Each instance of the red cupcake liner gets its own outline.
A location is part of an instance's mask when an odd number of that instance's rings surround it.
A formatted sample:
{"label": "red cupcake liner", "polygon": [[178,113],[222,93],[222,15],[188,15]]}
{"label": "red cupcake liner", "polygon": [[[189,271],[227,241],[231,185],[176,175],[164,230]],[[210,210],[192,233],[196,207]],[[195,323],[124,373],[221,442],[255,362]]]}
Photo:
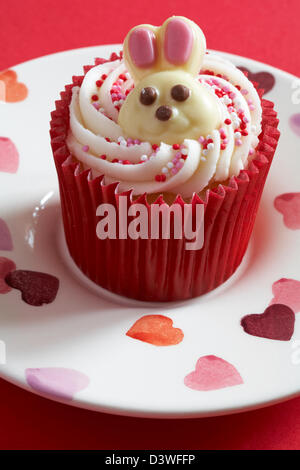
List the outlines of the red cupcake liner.
{"label": "red cupcake liner", "polygon": [[[277,128],[279,122],[272,102],[261,99],[263,112],[262,129],[255,157],[247,170],[242,170],[237,177],[232,177],[227,185],[221,184],[214,189],[206,191],[206,200],[202,200],[195,194],[191,202],[193,207],[198,204],[204,205],[204,247],[199,250],[189,251],[185,249],[186,239],[148,239],[100,240],[96,234],[96,226],[100,219],[96,214],[97,207],[102,203],[110,203],[118,210],[119,199],[121,195],[127,197],[128,207],[138,202],[145,205],[150,218],[150,208],[145,195],[133,201],[131,191],[118,194],[117,183],[103,185],[103,176],[92,178],[89,170],[82,171],[79,163],[70,154],[66,145],[66,139],[69,127],[69,107],[73,86],[80,86],[84,76],[73,77],[73,83],[66,86],[60,100],[56,102],[56,109],[52,114],[50,136],[59,182],[62,212],[66,241],[71,256],[77,265],[86,276],[97,284],[118,294],[135,299],[151,301],[173,301],[191,298],[208,292],[222,284],[236,271],[242,260],[248,245],[265,182],[277,145],[280,134]],[[173,204],[177,203],[183,206],[182,198],[178,195]],[[104,59],[96,59],[95,65],[103,63]],[[93,66],[86,66],[84,70],[85,74]],[[161,196],[156,203],[164,203]],[[113,59],[119,58],[115,54]]]}

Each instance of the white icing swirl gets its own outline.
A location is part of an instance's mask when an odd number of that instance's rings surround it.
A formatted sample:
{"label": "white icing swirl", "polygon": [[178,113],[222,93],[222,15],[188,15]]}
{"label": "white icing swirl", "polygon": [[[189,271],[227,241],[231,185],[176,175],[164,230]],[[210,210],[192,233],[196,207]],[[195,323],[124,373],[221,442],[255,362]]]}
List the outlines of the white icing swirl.
{"label": "white icing swirl", "polygon": [[133,141],[124,137],[121,127],[117,123],[119,109],[134,83],[126,71],[123,61],[118,60],[93,67],[86,75],[80,88],[74,86],[70,109],[70,129],[67,142],[70,152],[83,164],[84,168],[91,168],[93,176],[105,175],[105,183],[119,182],[119,192],[132,189],[134,194],[169,192],[184,197],[191,197],[194,192],[200,192],[211,184],[217,182],[224,182],[232,176],[237,176],[241,170],[246,168],[253,156],[261,129],[262,110],[259,96],[253,85],[239,69],[229,62],[214,54],[206,54],[201,74],[197,78],[217,97],[223,120],[223,124],[220,129],[215,129],[210,136],[199,136],[199,141],[188,139],[172,147],[162,142],[158,148],[153,149],[151,143]]}

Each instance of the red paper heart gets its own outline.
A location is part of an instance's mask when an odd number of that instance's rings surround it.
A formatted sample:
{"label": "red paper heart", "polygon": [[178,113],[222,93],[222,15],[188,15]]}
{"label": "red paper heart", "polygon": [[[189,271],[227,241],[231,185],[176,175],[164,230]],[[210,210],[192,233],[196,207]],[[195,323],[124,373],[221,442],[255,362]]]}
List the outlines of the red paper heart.
{"label": "red paper heart", "polygon": [[0,294],[5,294],[11,291],[11,287],[6,283],[5,279],[8,274],[16,269],[16,265],[13,261],[9,259],[4,257],[0,257]]}
{"label": "red paper heart", "polygon": [[17,270],[8,274],[5,279],[8,285],[22,292],[22,299],[27,303],[34,306],[40,306],[44,304],[53,302],[57,294],[59,286],[59,280],[55,277],[49,274],[39,272],[22,270]]}
{"label": "red paper heart", "polygon": [[300,312],[300,281],[292,279],[282,278],[273,284],[272,289],[274,296],[270,304],[283,304],[288,306],[296,313]]}
{"label": "red paper heart", "polygon": [[16,72],[12,70],[6,70],[0,74],[0,101],[4,101],[12,103],[13,102],[17,102],[25,100],[28,94],[28,90],[25,84],[18,82]]}
{"label": "red paper heart", "polygon": [[274,206],[279,213],[283,214],[284,223],[286,227],[292,230],[300,230],[300,193],[286,193],[277,197],[274,202]]}
{"label": "red paper heart", "polygon": [[282,341],[289,341],[293,335],[294,331],[295,318],[295,314],[291,308],[282,304],[273,304],[267,308],[263,314],[250,314],[241,319],[241,325],[245,332],[253,336]]}
{"label": "red paper heart", "polygon": [[5,137],[0,137],[0,172],[16,173],[18,169],[19,163],[19,154],[13,142],[9,138]]}
{"label": "red paper heart", "polygon": [[184,380],[184,384],[191,389],[201,391],[209,391],[243,384],[243,380],[239,373],[233,365],[219,357],[212,355],[204,356],[198,359],[195,370],[187,375]]}
{"label": "red paper heart", "polygon": [[158,346],[165,346],[174,345],[179,343],[183,340],[184,335],[181,329],[173,327],[173,322],[170,318],[160,315],[148,315],[144,316],[135,322],[133,326],[127,331],[126,335],[132,338],[152,344]]}
{"label": "red paper heart", "polygon": [[241,71],[248,73],[247,77],[248,77],[250,81],[258,83],[258,87],[264,90],[266,94],[267,93],[272,90],[275,84],[275,78],[271,73],[264,71],[263,71],[256,73],[251,72],[250,70],[242,66],[238,67]]}

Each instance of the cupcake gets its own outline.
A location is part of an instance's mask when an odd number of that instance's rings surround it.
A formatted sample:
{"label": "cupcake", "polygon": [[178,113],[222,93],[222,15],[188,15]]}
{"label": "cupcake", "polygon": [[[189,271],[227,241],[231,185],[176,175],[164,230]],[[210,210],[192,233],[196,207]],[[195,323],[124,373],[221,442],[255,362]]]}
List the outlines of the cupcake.
{"label": "cupcake", "polygon": [[278,121],[273,103],[262,98],[263,92],[231,63],[218,55],[206,52],[206,42],[203,32],[195,23],[183,17],[171,17],[160,27],[141,25],[132,29],[125,38],[123,52],[112,54],[109,59],[96,59],[94,65],[84,67],[84,75],[73,77],[73,83],[65,87],[51,119],[51,142],[58,176],[65,236],[69,253],[80,270],[93,282],[117,294],[145,301],[170,301],[186,299],[205,294],[225,282],[240,265],[248,245],[265,182],[279,140]]}

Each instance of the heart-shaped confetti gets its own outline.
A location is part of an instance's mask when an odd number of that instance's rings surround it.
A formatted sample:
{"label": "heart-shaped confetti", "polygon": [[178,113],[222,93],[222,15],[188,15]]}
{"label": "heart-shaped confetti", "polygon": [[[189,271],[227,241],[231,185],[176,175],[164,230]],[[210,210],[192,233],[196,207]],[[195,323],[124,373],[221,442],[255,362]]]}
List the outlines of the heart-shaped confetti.
{"label": "heart-shaped confetti", "polygon": [[294,311],[288,306],[281,304],[273,304],[267,308],[263,314],[251,314],[244,317],[241,321],[241,325],[246,333],[250,335],[274,340],[285,341],[289,341],[293,335],[294,331],[295,317]]}
{"label": "heart-shaped confetti", "polygon": [[39,272],[22,270],[17,270],[8,274],[5,279],[8,285],[21,291],[23,300],[27,303],[34,306],[39,306],[53,302],[57,294],[59,286],[59,281],[56,277],[49,274]]}
{"label": "heart-shaped confetti", "polygon": [[19,164],[19,154],[13,142],[9,138],[5,137],[0,137],[0,172],[15,173],[17,172]]}
{"label": "heart-shaped confetti", "polygon": [[278,212],[280,212],[283,216],[284,223],[286,227],[292,230],[300,230],[300,193],[286,193],[277,197],[274,202],[274,206]]}
{"label": "heart-shaped confetti", "polygon": [[272,287],[272,291],[274,296],[270,304],[282,304],[286,305],[292,309],[294,313],[300,312],[300,281],[292,279],[282,278],[274,283]]}
{"label": "heart-shaped confetti", "polygon": [[291,128],[296,135],[300,137],[300,113],[296,113],[290,117],[289,122]]}
{"label": "heart-shaped confetti", "polygon": [[0,218],[0,251],[9,251],[13,250],[13,244],[11,235],[8,227],[6,223],[3,219]]}
{"label": "heart-shaped confetti", "polygon": [[25,100],[28,95],[28,90],[25,84],[18,82],[17,73],[12,70],[6,70],[0,74],[0,89],[1,91],[0,96],[0,100],[11,103],[15,102],[19,102]]}
{"label": "heart-shaped confetti", "polygon": [[276,81],[275,77],[271,73],[264,71],[259,72],[255,73],[252,72],[248,69],[240,65],[239,69],[244,72],[247,72],[249,80],[253,82],[257,82],[260,89],[263,89],[265,92],[265,94],[272,90],[274,86]]}
{"label": "heart-shaped confetti", "polygon": [[165,316],[159,315],[148,315],[144,316],[135,322],[133,326],[127,331],[126,335],[132,338],[158,346],[166,346],[175,345],[181,342],[184,336],[184,335],[181,329],[173,327],[173,321],[169,318]]}
{"label": "heart-shaped confetti", "polygon": [[195,370],[187,375],[184,380],[184,384],[191,389],[201,391],[210,391],[243,384],[243,380],[236,368],[233,365],[221,358],[213,355],[200,357],[197,361]]}
{"label": "heart-shaped confetti", "polygon": [[11,287],[6,283],[5,279],[8,274],[16,269],[16,265],[13,261],[9,259],[4,257],[0,257],[0,294],[5,294],[11,291]]}
{"label": "heart-shaped confetti", "polygon": [[90,380],[86,375],[73,369],[49,367],[51,368],[29,368],[25,370],[26,381],[29,386],[40,393],[50,395],[67,400],[72,400],[75,394],[84,389],[89,385]]}

